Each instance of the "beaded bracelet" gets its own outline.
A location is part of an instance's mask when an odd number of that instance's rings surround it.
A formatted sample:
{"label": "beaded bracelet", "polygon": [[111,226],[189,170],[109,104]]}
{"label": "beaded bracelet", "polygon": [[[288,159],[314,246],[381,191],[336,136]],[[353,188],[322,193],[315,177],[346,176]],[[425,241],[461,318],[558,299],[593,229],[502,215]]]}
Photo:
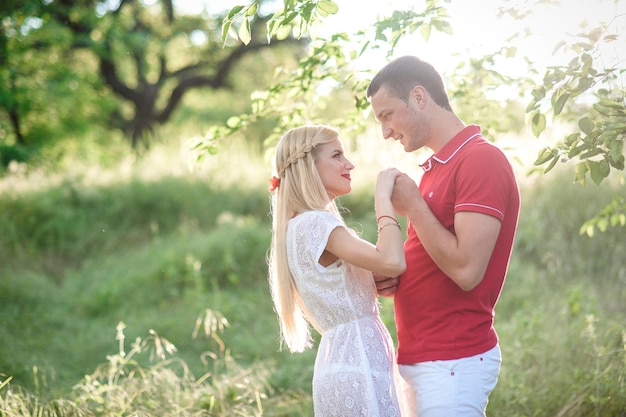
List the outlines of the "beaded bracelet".
{"label": "beaded bracelet", "polygon": [[[379,232],[385,227],[389,225],[396,225],[401,231],[401,226],[399,222],[395,217],[387,215],[382,215],[377,218],[378,229],[378,233]],[[393,222],[394,223],[388,222],[382,225],[380,225],[380,220],[384,218],[387,218],[393,220]]]}
{"label": "beaded bracelet", "polygon": [[395,222],[399,224],[398,220],[395,217],[387,215],[382,215],[377,218],[377,224],[379,223],[381,219],[386,218],[392,219]]}
{"label": "beaded bracelet", "polygon": [[387,226],[391,225],[395,225],[396,226],[401,230],[401,226],[398,222],[394,223],[390,222],[379,226],[378,228],[378,232],[382,231],[381,230]]}

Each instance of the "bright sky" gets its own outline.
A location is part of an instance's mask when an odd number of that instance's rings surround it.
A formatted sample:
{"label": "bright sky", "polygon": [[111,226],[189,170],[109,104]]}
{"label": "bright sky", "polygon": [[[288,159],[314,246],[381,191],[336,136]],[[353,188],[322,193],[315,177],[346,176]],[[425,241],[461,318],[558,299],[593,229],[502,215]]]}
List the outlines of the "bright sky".
{"label": "bright sky", "polygon": [[[536,2],[529,0],[453,0],[444,6],[449,12],[453,35],[432,31],[430,40],[426,42],[418,34],[403,39],[396,49],[396,55],[413,54],[431,62],[444,76],[465,58],[470,56],[481,57],[486,54],[495,52],[507,43],[507,39],[526,28],[532,31],[524,41],[516,41],[519,50],[517,59],[527,58],[544,68],[551,64],[566,65],[570,59],[562,56],[553,56],[553,49],[561,40],[572,41],[568,36],[581,32],[580,22],[587,21],[587,27],[594,28],[601,22],[608,23],[610,32],[621,36],[619,41],[605,44],[601,58],[607,68],[620,61],[622,69],[626,62],[626,0],[544,0],[541,5],[532,8],[527,4]],[[320,29],[321,34],[331,34],[339,31],[353,33],[366,28],[376,21],[377,15],[388,16],[395,10],[405,10],[413,6],[418,12],[424,9],[425,0],[378,0],[365,2],[352,0],[335,0],[339,7],[339,13],[324,20]],[[214,11],[216,0],[174,0],[179,11],[190,13],[201,13],[205,5],[213,4]],[[386,63],[385,51],[378,52],[373,51],[359,63],[353,63],[358,68],[365,68],[375,71]],[[512,5],[524,8],[533,14],[521,20],[516,20],[508,16],[498,16],[498,8]],[[514,76],[525,67],[512,61],[502,71]],[[221,8],[230,8],[238,4],[250,4],[249,0],[223,0],[219,3]],[[281,5],[283,0],[275,0]]]}
{"label": "bright sky", "polygon": [[[566,35],[580,32],[580,23],[586,19],[590,27],[594,27],[600,22],[609,23],[616,16],[622,15],[611,26],[615,32],[626,36],[626,0],[560,0],[561,5],[545,5],[530,11],[534,14],[522,20],[516,20],[508,16],[499,17],[497,11],[499,6],[506,6],[512,4],[524,4],[524,2],[507,0],[483,0],[477,1],[453,0],[447,6],[453,31],[452,35],[444,34],[433,31],[430,40],[426,42],[417,34],[401,42],[396,55],[415,54],[441,68],[458,63],[457,54],[478,57],[497,50],[504,45],[509,37],[525,28],[531,28],[532,34],[523,42],[518,43],[520,54],[527,56],[536,62],[549,63],[564,63],[552,55],[553,49],[559,41],[566,39]],[[418,11],[424,1],[406,0],[392,0],[373,2],[366,8],[352,8],[350,0],[337,0],[341,11],[333,19],[340,25],[350,24],[356,26],[367,27],[365,22],[374,20],[376,13],[389,13],[394,9],[405,9],[414,5]],[[615,51],[621,51],[621,59],[626,61],[626,38],[612,46]]]}
{"label": "bright sky", "polygon": [[[459,57],[480,56],[495,51],[505,44],[508,38],[525,28],[531,28],[532,32],[523,42],[516,42],[520,57],[525,56],[545,66],[552,63],[565,64],[562,57],[553,56],[553,50],[559,41],[567,39],[567,35],[581,32],[580,23],[587,20],[589,27],[594,27],[601,22],[609,23],[613,33],[622,34],[622,39],[607,46],[603,57],[607,65],[626,60],[626,0],[547,0],[540,6],[531,9],[527,1],[511,0],[452,0],[450,4],[443,4],[449,12],[453,35],[444,34],[433,31],[428,43],[417,34],[400,42],[395,55],[414,54],[430,62],[443,73],[460,61]],[[413,6],[418,12],[425,7],[425,0],[380,0],[367,2],[367,7],[363,7],[364,3],[351,0],[335,0],[339,7],[339,13],[324,20],[319,32],[329,34],[339,31],[354,33],[371,25],[379,15],[390,15],[393,10],[405,10]],[[216,2],[211,0],[174,0],[176,8],[187,13],[201,13],[204,7],[214,12]],[[517,21],[509,16],[498,16],[498,7],[512,5],[525,8],[533,15]],[[386,57],[380,52],[372,52],[360,64],[370,68],[384,65]],[[249,0],[221,0],[219,8],[226,9],[238,4],[250,4]]]}

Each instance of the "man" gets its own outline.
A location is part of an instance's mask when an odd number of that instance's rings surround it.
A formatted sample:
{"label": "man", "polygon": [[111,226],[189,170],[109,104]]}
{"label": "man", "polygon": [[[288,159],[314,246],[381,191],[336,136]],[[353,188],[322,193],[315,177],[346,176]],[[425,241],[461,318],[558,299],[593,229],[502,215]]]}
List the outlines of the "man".
{"label": "man", "polygon": [[399,277],[375,277],[379,294],[385,296],[393,295],[398,336],[398,362],[404,385],[404,396],[412,416],[425,417],[484,416],[489,395],[496,384],[500,369],[501,357],[497,333],[494,328],[494,308],[502,289],[510,258],[520,207],[519,190],[511,165],[501,151],[482,137],[479,126],[464,124],[451,108],[441,77],[431,65],[415,57],[407,56],[393,60],[373,78],[367,91],[376,119],[381,123],[383,138],[398,140],[408,153],[427,146],[434,154],[421,165],[424,173],[419,186],[405,174],[397,178],[392,199],[395,211],[407,218],[409,225],[405,249],[408,270]]}

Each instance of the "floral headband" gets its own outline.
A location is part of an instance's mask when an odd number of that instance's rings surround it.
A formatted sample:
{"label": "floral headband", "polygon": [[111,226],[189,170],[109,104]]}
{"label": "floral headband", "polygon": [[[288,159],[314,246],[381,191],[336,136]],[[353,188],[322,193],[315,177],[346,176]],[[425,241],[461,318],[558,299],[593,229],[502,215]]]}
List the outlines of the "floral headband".
{"label": "floral headband", "polygon": [[272,176],[270,180],[270,185],[268,188],[269,192],[274,192],[279,186],[281,181],[279,177],[273,176]]}

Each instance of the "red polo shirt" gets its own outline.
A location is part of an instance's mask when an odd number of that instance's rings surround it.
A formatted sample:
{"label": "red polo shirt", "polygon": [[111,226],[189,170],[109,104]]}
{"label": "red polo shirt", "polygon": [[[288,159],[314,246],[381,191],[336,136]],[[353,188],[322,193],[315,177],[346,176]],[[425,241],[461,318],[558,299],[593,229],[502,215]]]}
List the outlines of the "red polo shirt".
{"label": "red polo shirt", "polygon": [[407,264],[406,272],[402,275],[394,299],[398,338],[398,363],[408,364],[426,361],[456,359],[482,353],[494,347],[499,340],[494,327],[494,308],[502,288],[510,259],[520,207],[519,189],[511,166],[504,154],[481,136],[479,126],[469,125],[422,165],[425,171],[420,184],[420,190],[431,211],[447,229],[454,233],[454,217],[456,212],[465,211],[483,213],[497,218],[503,223],[484,277],[479,285],[469,292],[461,289],[439,269],[424,248],[413,227],[409,225],[405,249]]}

